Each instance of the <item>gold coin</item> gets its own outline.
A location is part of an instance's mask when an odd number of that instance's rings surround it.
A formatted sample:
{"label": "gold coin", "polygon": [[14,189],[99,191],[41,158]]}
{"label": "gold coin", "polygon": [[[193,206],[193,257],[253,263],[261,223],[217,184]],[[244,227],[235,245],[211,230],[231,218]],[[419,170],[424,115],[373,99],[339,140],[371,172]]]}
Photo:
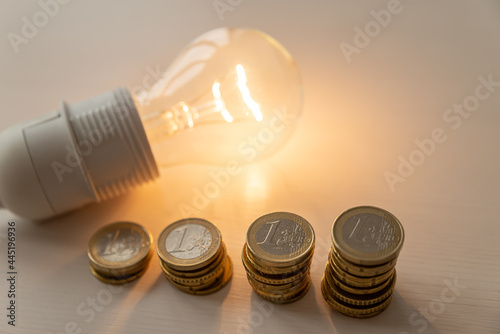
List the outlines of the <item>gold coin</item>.
{"label": "gold coin", "polygon": [[294,287],[301,283],[304,279],[306,277],[300,277],[295,281],[289,283],[283,284],[267,284],[255,279],[251,276],[247,274],[247,279],[260,289],[264,291],[275,291],[286,290]]}
{"label": "gold coin", "polygon": [[351,263],[344,259],[337,253],[333,247],[332,247],[330,251],[329,256],[330,261],[334,261],[341,269],[351,274],[356,276],[367,277],[377,276],[387,272],[391,269],[395,267],[398,258],[396,258],[384,264],[377,266],[361,266]]}
{"label": "gold coin", "polygon": [[370,294],[378,292],[386,287],[390,283],[392,276],[388,279],[380,284],[372,287],[356,287],[342,281],[340,277],[330,268],[329,263],[325,268],[325,275],[330,275],[332,279],[331,281],[342,289],[353,294],[363,295],[364,294]]}
{"label": "gold coin", "polygon": [[258,289],[254,287],[252,287],[255,292],[260,296],[264,296],[267,297],[267,300],[271,299],[276,301],[278,303],[282,303],[286,300],[290,299],[294,297],[298,294],[304,291],[304,289],[310,285],[310,280],[309,278],[301,282],[301,283],[297,288],[289,291],[285,293],[275,293]]}
{"label": "gold coin", "polygon": [[396,258],[401,250],[404,239],[404,230],[401,224],[397,218],[386,210],[370,206],[362,206],[350,209],[341,214],[335,221],[332,228],[332,238],[335,249],[341,257],[355,264],[363,266],[375,266],[386,263]]}
{"label": "gold coin", "polygon": [[193,295],[207,295],[215,293],[223,289],[230,281],[232,277],[233,271],[232,263],[230,258],[226,257],[227,261],[225,261],[225,267],[222,276],[215,282],[210,286],[202,290],[196,291],[192,290],[188,288],[180,288],[180,290],[186,293]]}
{"label": "gold coin", "polygon": [[310,279],[306,279],[306,285],[304,286],[302,290],[298,291],[294,294],[289,296],[283,297],[282,296],[276,297],[268,294],[262,293],[259,290],[255,291],[261,298],[270,302],[277,304],[288,304],[297,301],[305,296],[309,290],[311,284]]}
{"label": "gold coin", "polygon": [[267,276],[274,277],[282,277],[292,275],[297,272],[302,270],[304,267],[309,266],[312,258],[313,252],[299,264],[288,267],[279,268],[268,266],[262,265],[264,264],[259,264],[256,260],[250,253],[247,246],[245,244],[244,249],[245,255],[247,260],[255,270]]}
{"label": "gold coin", "polygon": [[342,282],[358,288],[372,288],[381,284],[393,275],[394,272],[394,268],[388,272],[380,276],[373,277],[367,278],[362,278],[358,277],[348,274],[337,267],[335,263],[329,262],[330,266],[329,267],[336,275],[337,278]]}
{"label": "gold coin", "polygon": [[247,234],[247,246],[249,251],[261,264],[271,267],[280,268],[292,266],[300,263],[311,253],[314,248],[315,236],[312,226],[303,218],[295,214],[283,212],[278,212],[265,215],[256,220],[249,228]]}
{"label": "gold coin", "polygon": [[127,222],[119,222],[105,226],[97,231],[91,238],[89,242],[88,253],[92,273],[100,279],[120,281],[126,277],[129,281],[131,277],[135,277],[146,268],[151,258],[151,247],[153,239],[150,233],[143,227],[135,223]]}
{"label": "gold coin", "polygon": [[253,268],[249,262],[245,254],[244,249],[243,251],[242,258],[242,262],[245,268],[248,275],[257,280],[263,283],[277,285],[281,284],[285,284],[299,280],[309,275],[309,266],[306,267],[295,273],[283,275],[267,275],[260,273]]}
{"label": "gold coin", "polygon": [[380,313],[388,307],[390,303],[392,298],[392,294],[385,300],[373,305],[359,306],[352,306],[342,301],[337,299],[328,292],[327,286],[324,277],[321,282],[321,289],[324,299],[336,310],[341,313],[351,317],[362,318],[366,318],[374,316]]}
{"label": "gold coin", "polygon": [[98,267],[90,260],[89,263],[90,268],[97,272],[102,276],[107,277],[119,279],[122,277],[132,276],[144,270],[148,267],[151,257],[151,252],[146,259],[140,263],[135,267],[129,268],[125,270],[118,270],[116,269],[111,271],[109,270],[103,270]]}
{"label": "gold coin", "polygon": [[256,290],[261,293],[273,297],[277,298],[284,297],[282,298],[289,297],[294,294],[298,291],[301,291],[310,279],[307,275],[305,278],[298,282],[294,285],[288,288],[284,289],[269,289],[263,288],[256,284],[254,280],[249,280],[250,285]]}
{"label": "gold coin", "polygon": [[310,264],[312,257],[314,253],[313,249],[308,256],[301,262],[295,265],[287,267],[276,267],[266,266],[262,264],[259,264],[259,260],[254,257],[248,250],[248,248],[245,244],[244,250],[248,260],[255,269],[262,273],[270,275],[284,275],[293,273],[298,271],[306,266]]}
{"label": "gold coin", "polygon": [[393,292],[396,280],[396,276],[395,275],[390,279],[390,283],[385,286],[384,288],[377,292],[369,294],[365,294],[361,295],[352,293],[342,289],[335,283],[330,275],[325,274],[324,277],[327,283],[328,292],[339,300],[344,302],[350,305],[360,306],[376,304],[382,301],[387,299]]}
{"label": "gold coin", "polygon": [[160,258],[168,267],[178,271],[188,272],[198,270],[206,266],[214,260],[221,250],[222,244],[221,236],[220,232],[216,226],[206,220],[195,218],[190,218],[178,221],[170,225],[161,232],[157,242],[157,252]]}
{"label": "gold coin", "polygon": [[161,263],[163,271],[169,280],[185,286],[198,286],[204,284],[208,282],[214,281],[222,274],[226,264],[228,257],[226,257],[221,261],[220,261],[214,269],[206,274],[197,277],[191,278],[178,277],[174,274],[171,273],[164,263]]}
{"label": "gold coin", "polygon": [[361,287],[372,286],[377,285],[384,281],[391,276],[394,270],[394,267],[388,271],[378,275],[374,276],[370,276],[364,277],[351,274],[343,270],[336,261],[329,257],[329,263],[332,268],[337,272],[339,276],[348,280],[348,282],[353,282],[362,284]]}
{"label": "gold coin", "polygon": [[189,285],[181,283],[177,280],[172,278],[172,276],[166,272],[163,263],[162,268],[164,272],[166,277],[172,284],[181,289],[185,290],[194,291],[198,291],[206,289],[212,286],[216,282],[224,275],[224,271],[227,266],[227,261],[230,261],[228,257],[223,259],[220,265],[221,270],[217,270],[217,272],[211,277],[207,279],[202,281],[198,284],[194,285]]}
{"label": "gold coin", "polygon": [[208,264],[207,266],[202,268],[198,270],[190,271],[180,271],[169,268],[160,258],[160,263],[163,269],[164,265],[172,275],[183,278],[196,278],[202,276],[211,272],[220,264],[227,255],[227,251],[224,242],[222,242],[222,246],[220,250],[213,261]]}
{"label": "gold coin", "polygon": [[145,273],[146,269],[145,267],[144,270],[138,272],[132,275],[116,277],[107,277],[102,275],[91,266],[90,265],[90,269],[92,273],[97,279],[106,284],[119,285],[125,284],[133,281],[139,278]]}

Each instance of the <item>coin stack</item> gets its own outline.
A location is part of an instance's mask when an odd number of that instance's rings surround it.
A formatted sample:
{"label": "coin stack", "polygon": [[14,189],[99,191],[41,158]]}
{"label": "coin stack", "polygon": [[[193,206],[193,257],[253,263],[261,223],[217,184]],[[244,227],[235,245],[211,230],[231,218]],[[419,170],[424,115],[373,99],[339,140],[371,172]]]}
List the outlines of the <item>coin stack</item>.
{"label": "coin stack", "polygon": [[94,276],[105,283],[112,284],[123,284],[135,280],[144,274],[150,261],[152,254],[151,246],[153,241],[150,233],[143,227],[135,223],[127,222],[120,222],[105,226],[96,232],[89,241],[88,256],[90,260],[90,268]]}
{"label": "coin stack", "polygon": [[254,291],[263,299],[278,304],[284,304],[296,301],[303,297],[308,291],[310,287],[310,264],[314,252],[315,236],[313,228],[304,218],[291,213],[279,212],[265,215],[256,220],[248,229],[246,241],[242,254],[242,261],[247,273],[248,280]]}
{"label": "coin stack", "polygon": [[167,278],[171,283],[182,291],[194,295],[206,295],[214,293],[220,290],[228,284],[232,277],[232,263],[228,255],[220,233],[217,227],[208,221],[196,218],[191,218],[178,221],[165,228],[158,238],[157,247],[161,267]]}
{"label": "coin stack", "polygon": [[398,219],[390,213],[382,209],[368,206],[363,206],[350,209],[341,214],[334,222],[332,230],[332,246],[329,253],[329,257],[321,284],[321,289],[325,300],[337,311],[348,316],[356,318],[368,318],[379,314],[389,306],[392,296],[396,280],[395,266],[404,240],[404,230]]}

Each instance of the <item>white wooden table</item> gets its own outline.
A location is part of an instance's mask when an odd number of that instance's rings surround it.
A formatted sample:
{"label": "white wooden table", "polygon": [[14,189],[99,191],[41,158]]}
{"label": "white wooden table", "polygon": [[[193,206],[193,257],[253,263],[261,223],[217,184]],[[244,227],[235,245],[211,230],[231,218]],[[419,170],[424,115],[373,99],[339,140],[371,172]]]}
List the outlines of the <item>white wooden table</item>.
{"label": "white wooden table", "polygon": [[[37,1],[7,2],[0,4],[0,95],[0,129],[58,108],[60,98],[75,102],[118,86],[139,87],[151,68],[163,71],[183,46],[202,32],[220,26],[241,26],[262,29],[283,43],[292,52],[303,74],[305,106],[301,123],[288,145],[271,159],[245,167],[217,196],[195,210],[194,214],[218,224],[235,265],[231,285],[215,295],[197,298],[178,291],[163,278],[156,256],[146,274],[139,281],[118,289],[100,283],[90,274],[86,252],[88,239],[101,225],[124,220],[141,223],[157,236],[166,225],[182,218],[180,207],[193,206],[195,191],[210,182],[211,167],[183,166],[162,170],[162,179],[118,199],[40,224],[28,221],[0,210],[0,333],[10,333],[474,333],[500,333],[500,194],[499,159],[500,86],[483,81],[500,82],[500,7],[497,1],[442,1],[435,3],[402,0],[398,7],[387,1],[217,1],[219,15],[212,1],[151,1],[139,2],[75,0],[63,6],[26,42],[13,47],[8,33],[22,34],[23,16],[30,20],[43,9]],[[335,217],[347,208],[366,204],[379,206],[393,212],[403,224],[407,235],[397,266],[398,277],[395,296],[389,308],[379,316],[366,320],[350,319],[333,311],[321,297],[320,283],[330,244],[330,230]],[[284,307],[263,302],[251,290],[239,257],[248,227],[259,216],[276,210],[298,213],[315,227],[317,242],[312,268],[312,288],[303,300]],[[7,324],[8,291],[7,244],[6,235],[9,221],[15,222],[17,243],[16,328]],[[369,41],[358,36],[357,29],[369,32]],[[452,107],[465,103],[467,108],[460,114]]]}

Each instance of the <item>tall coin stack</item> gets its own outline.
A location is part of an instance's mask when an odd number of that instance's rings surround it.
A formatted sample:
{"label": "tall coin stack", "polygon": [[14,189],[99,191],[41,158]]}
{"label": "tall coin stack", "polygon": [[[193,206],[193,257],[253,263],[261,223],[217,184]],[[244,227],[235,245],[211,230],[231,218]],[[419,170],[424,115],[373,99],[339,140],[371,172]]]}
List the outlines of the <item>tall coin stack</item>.
{"label": "tall coin stack", "polygon": [[334,222],[332,230],[332,239],[333,243],[329,253],[329,257],[321,284],[321,289],[325,300],[337,311],[348,316],[356,318],[368,318],[379,314],[389,306],[393,293],[396,280],[395,266],[404,241],[404,231],[402,225],[396,217],[383,209],[367,206],[363,206],[350,209],[341,214]]}
{"label": "tall coin stack", "polygon": [[248,229],[246,241],[242,254],[242,261],[246,270],[248,280],[254,291],[263,299],[278,304],[284,304],[296,301],[303,297],[308,291],[310,287],[310,264],[314,252],[315,236],[313,228],[304,218],[291,213],[279,212],[265,215],[256,220]]}
{"label": "tall coin stack", "polygon": [[157,242],[157,250],[160,260],[160,265],[167,279],[175,286],[182,291],[194,295],[206,295],[214,293],[225,287],[232,278],[232,263],[228,255],[219,230],[216,226],[206,220],[195,218],[191,218],[178,221],[170,225],[162,231]]}

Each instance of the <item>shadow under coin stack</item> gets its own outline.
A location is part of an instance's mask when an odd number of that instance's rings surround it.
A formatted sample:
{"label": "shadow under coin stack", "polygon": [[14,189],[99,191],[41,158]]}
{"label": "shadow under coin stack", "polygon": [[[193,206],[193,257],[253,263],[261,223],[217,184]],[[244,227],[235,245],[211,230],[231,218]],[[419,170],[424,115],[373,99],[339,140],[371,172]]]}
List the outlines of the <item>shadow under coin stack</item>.
{"label": "shadow under coin stack", "polygon": [[232,263],[228,255],[219,230],[214,224],[202,219],[192,218],[178,221],[168,226],[160,235],[157,241],[157,251],[160,258],[160,265],[167,278],[171,283],[182,291],[194,295],[206,295],[214,293],[225,287],[232,278]]}
{"label": "shadow under coin stack", "polygon": [[122,284],[133,281],[143,275],[149,264],[152,255],[151,246],[153,241],[150,233],[143,227],[135,223],[127,222],[120,222],[105,226],[96,232],[89,241],[88,256],[90,260],[90,268],[94,276],[105,283],[112,284]]}
{"label": "shadow under coin stack", "polygon": [[296,301],[303,297],[308,292],[311,283],[309,274],[311,261],[314,252],[315,236],[312,226],[303,218],[295,214],[279,212],[266,215],[256,220],[249,228],[245,245],[242,254],[242,260],[247,273],[248,280],[254,291],[263,299],[278,304],[284,304]]}
{"label": "shadow under coin stack", "polygon": [[390,213],[380,208],[364,206],[350,209],[343,213],[335,220],[332,230],[332,238],[333,242],[321,284],[322,293],[326,301],[337,311],[348,316],[356,318],[368,318],[379,314],[389,306],[393,293],[396,280],[395,266],[404,240],[404,230],[398,219]]}

